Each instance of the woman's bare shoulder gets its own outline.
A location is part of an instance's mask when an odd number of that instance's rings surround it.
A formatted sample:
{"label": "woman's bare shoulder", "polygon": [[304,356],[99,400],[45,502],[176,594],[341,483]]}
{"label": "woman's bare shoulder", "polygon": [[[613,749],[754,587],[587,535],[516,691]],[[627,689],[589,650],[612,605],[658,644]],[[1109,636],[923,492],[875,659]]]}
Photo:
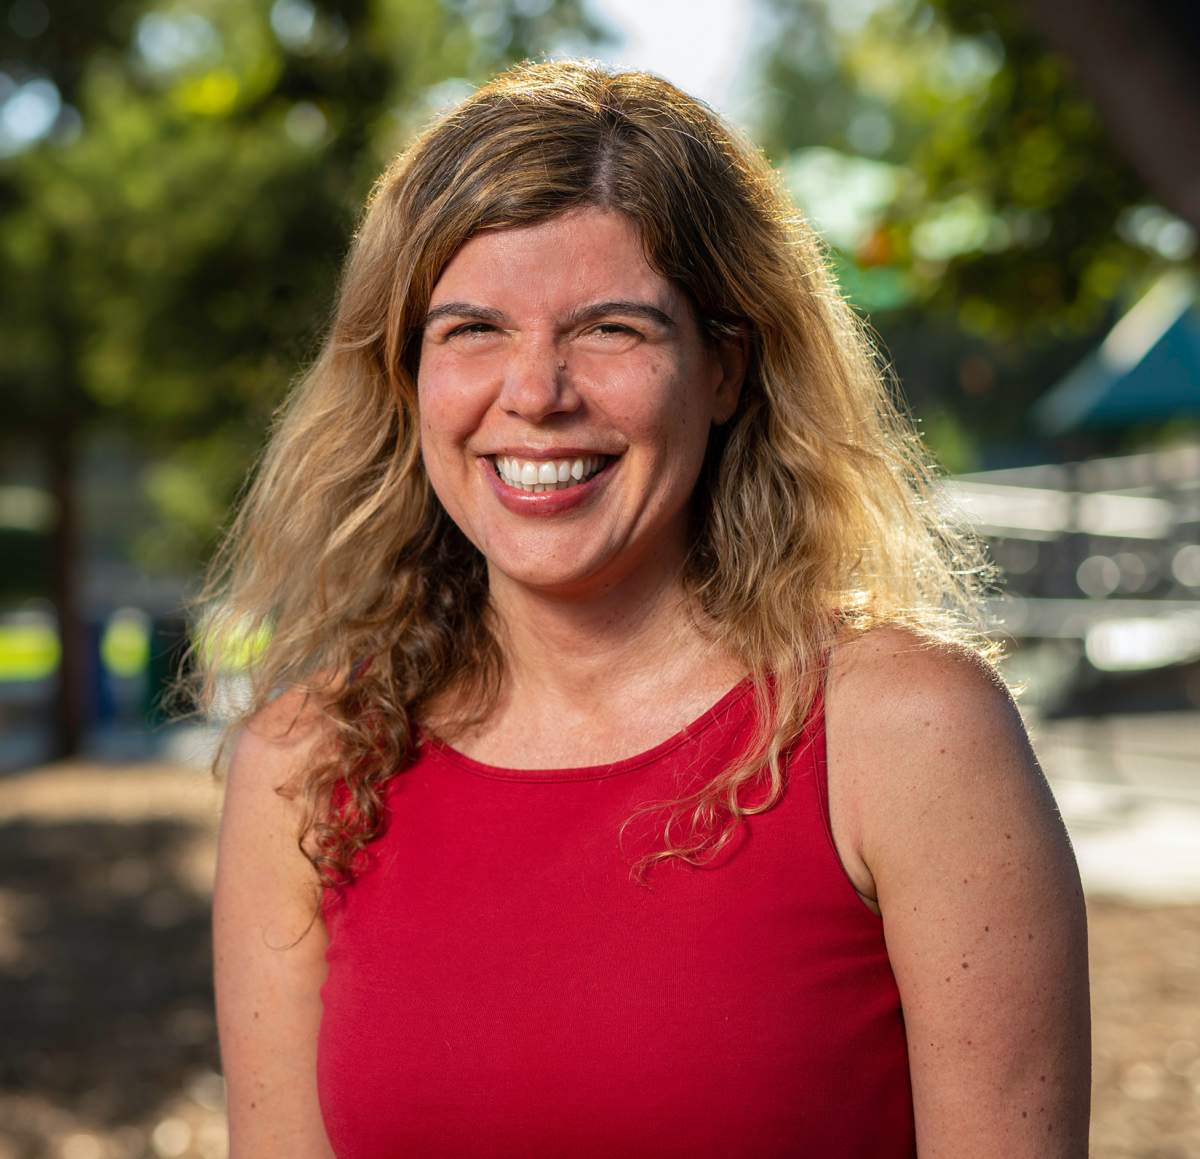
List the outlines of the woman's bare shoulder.
{"label": "woman's bare shoulder", "polygon": [[940,674],[957,682],[974,677],[999,690],[1003,690],[1003,684],[992,666],[967,645],[926,636],[903,626],[883,625],[854,636],[835,646],[831,658],[831,673],[852,674],[855,679],[873,680],[906,679],[915,673],[930,677]]}
{"label": "woman's bare shoulder", "polygon": [[827,698],[827,728],[831,800],[835,800],[848,860],[853,864],[857,852],[869,863],[873,847],[877,858],[884,844],[910,842],[913,835],[932,825],[931,840],[940,843],[959,831],[958,819],[978,819],[992,809],[1003,814],[1019,797],[1044,826],[1057,827],[1053,804],[1014,701],[993,667],[968,648],[924,639],[904,629],[884,628],[871,631],[839,648],[831,659]]}
{"label": "woman's bare shoulder", "polygon": [[970,647],[923,637],[904,627],[877,627],[834,648],[828,673],[827,694],[838,713],[840,727],[849,735],[878,736],[881,728],[887,731],[893,744],[936,723],[1023,729],[1013,700],[996,670]]}
{"label": "woman's bare shoulder", "polygon": [[283,691],[249,719],[239,732],[231,756],[228,775],[231,784],[249,782],[256,786],[278,791],[332,752],[337,736],[336,725],[326,710],[325,699],[306,689],[297,688]]}

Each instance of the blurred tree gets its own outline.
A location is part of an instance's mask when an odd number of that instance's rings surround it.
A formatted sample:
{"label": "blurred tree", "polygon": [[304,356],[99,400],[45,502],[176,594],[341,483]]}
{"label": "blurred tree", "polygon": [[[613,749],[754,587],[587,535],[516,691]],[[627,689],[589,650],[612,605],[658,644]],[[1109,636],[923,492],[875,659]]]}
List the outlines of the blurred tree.
{"label": "blurred tree", "polygon": [[1190,258],[1197,244],[1194,229],[1158,206],[1115,146],[1104,122],[1064,61],[1010,0],[879,0],[862,3],[774,0],[780,28],[769,63],[763,136],[798,198],[825,231],[844,288],[879,329],[926,430],[953,470],[974,466],[982,442],[1022,438],[1022,420],[1032,401],[1066,369],[1112,315],[1115,302],[1165,266]]}
{"label": "blurred tree", "polygon": [[419,121],[510,60],[553,48],[572,47],[600,34],[575,0],[348,0],[318,8],[309,0],[201,0],[157,5],[94,2],[56,5],[53,13],[39,0],[16,0],[0,43],[0,157],[0,273],[0,382],[7,429],[44,446],[58,502],[54,593],[63,641],[62,742],[68,752],[78,743],[80,668],[77,517],[73,466],[81,433],[98,423],[120,423],[152,457],[145,481],[163,521],[135,547],[142,565],[179,572],[194,566],[222,518],[296,367],[313,349],[363,197],[375,175]]}
{"label": "blurred tree", "polygon": [[1094,97],[1122,150],[1168,207],[1200,230],[1200,74],[1196,68],[1200,50],[1200,9],[1190,0],[1023,0],[1024,8],[1035,25],[1070,58],[1087,90]]}

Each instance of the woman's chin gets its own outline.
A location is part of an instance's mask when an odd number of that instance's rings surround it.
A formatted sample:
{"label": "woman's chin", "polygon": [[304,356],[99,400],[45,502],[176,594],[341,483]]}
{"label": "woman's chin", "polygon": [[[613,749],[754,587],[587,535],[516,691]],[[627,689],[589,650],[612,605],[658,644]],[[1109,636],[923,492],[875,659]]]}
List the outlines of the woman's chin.
{"label": "woman's chin", "polygon": [[522,589],[539,595],[577,603],[603,598],[620,597],[623,592],[638,600],[636,593],[677,583],[687,549],[683,529],[673,526],[631,527],[619,521],[600,520],[554,526],[548,522],[538,527],[523,527],[514,535],[511,528],[494,525],[473,538],[488,560],[489,582],[494,595],[504,588]]}
{"label": "woman's chin", "polygon": [[601,565],[591,566],[574,559],[570,564],[558,563],[532,563],[527,559],[521,561],[489,558],[490,586],[495,594],[498,588],[523,591],[545,597],[584,600],[598,596],[611,589],[612,583],[607,578],[607,569]]}

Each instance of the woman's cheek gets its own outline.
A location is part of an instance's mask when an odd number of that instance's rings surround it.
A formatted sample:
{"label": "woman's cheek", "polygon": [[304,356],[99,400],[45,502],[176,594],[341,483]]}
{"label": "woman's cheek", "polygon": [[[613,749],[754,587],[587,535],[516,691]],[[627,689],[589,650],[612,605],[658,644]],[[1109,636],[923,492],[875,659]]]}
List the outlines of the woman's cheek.
{"label": "woman's cheek", "polygon": [[609,420],[619,425],[629,437],[652,437],[662,429],[663,421],[673,409],[668,385],[669,377],[656,362],[648,360],[633,360],[619,369],[608,366],[603,368],[607,373],[596,373],[597,367],[579,366],[577,384],[590,399],[600,404]]}
{"label": "woman's cheek", "polygon": [[479,391],[470,378],[456,372],[453,367],[435,364],[427,369],[423,366],[418,382],[418,400],[423,440],[441,447],[462,443],[477,426],[486,408],[486,402],[479,398]]}
{"label": "woman's cheek", "polygon": [[459,474],[462,470],[463,449],[451,422],[452,415],[446,413],[447,395],[435,384],[430,384],[418,391],[421,444],[422,456],[430,483],[442,504],[457,518],[458,501],[455,477],[455,459],[459,460]]}

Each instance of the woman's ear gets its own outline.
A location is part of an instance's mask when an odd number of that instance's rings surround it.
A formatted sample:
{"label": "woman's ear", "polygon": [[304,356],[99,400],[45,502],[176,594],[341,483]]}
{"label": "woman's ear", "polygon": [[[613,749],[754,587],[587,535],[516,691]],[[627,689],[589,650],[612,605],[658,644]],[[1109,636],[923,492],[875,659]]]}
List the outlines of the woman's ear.
{"label": "woman's ear", "polygon": [[720,337],[714,344],[713,355],[722,372],[713,397],[712,423],[717,426],[727,422],[735,413],[749,364],[750,352],[749,328],[743,323],[730,328],[730,332]]}

